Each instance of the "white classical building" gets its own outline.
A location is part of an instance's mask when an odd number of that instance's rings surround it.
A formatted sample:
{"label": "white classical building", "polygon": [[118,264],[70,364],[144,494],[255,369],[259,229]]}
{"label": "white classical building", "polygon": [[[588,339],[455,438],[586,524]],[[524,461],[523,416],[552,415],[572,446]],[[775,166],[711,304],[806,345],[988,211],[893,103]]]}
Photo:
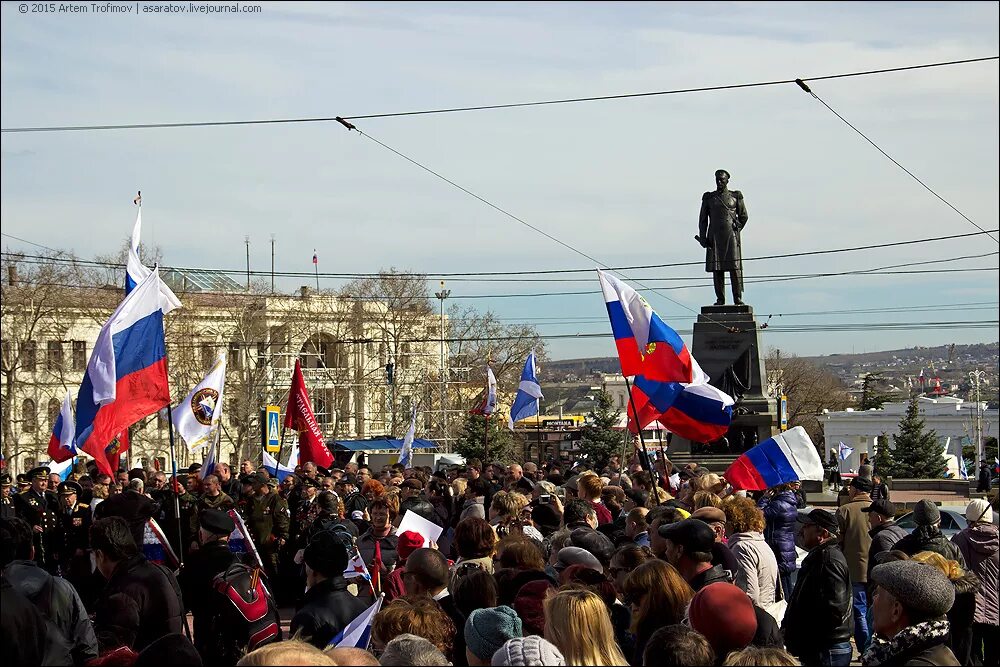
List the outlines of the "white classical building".
{"label": "white classical building", "polygon": [[[855,450],[841,465],[842,471],[857,470],[863,460],[874,456],[876,439],[884,433],[898,436],[899,424],[905,413],[908,404],[904,402],[885,404],[882,409],[859,411],[852,409],[832,412],[825,409],[818,419],[823,426],[827,451],[837,451],[840,442]],[[963,445],[974,442],[976,425],[977,403],[949,396],[935,398],[918,397],[918,405],[927,430],[933,430],[949,458],[950,472],[957,475],[956,463]],[[996,436],[998,411],[986,409],[986,404],[982,403],[978,406],[982,411],[982,434],[983,438]],[[976,471],[968,470],[970,476],[974,476]]]}

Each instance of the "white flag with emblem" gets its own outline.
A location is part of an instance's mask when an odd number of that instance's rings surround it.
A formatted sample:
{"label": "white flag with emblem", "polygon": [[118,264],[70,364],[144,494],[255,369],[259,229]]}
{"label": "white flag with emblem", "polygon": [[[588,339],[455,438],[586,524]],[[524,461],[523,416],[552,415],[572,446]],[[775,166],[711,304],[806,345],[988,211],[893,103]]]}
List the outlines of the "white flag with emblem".
{"label": "white flag with emblem", "polygon": [[173,408],[173,421],[175,429],[192,452],[212,442],[218,427],[220,429],[226,368],[226,354],[222,352],[203,380],[195,386],[180,404]]}

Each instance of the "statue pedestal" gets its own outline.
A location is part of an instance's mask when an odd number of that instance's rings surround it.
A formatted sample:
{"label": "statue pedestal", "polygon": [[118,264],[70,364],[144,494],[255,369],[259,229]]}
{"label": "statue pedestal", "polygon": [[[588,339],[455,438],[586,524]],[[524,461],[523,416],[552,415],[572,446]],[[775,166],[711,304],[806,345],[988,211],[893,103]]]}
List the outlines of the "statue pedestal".
{"label": "statue pedestal", "polygon": [[726,437],[728,448],[721,440],[707,446],[674,437],[671,444],[671,453],[738,454],[778,433],[777,400],[764,394],[766,376],[761,344],[760,328],[749,305],[704,306],[693,328],[692,354],[711,379],[711,383],[737,399],[732,424]]}

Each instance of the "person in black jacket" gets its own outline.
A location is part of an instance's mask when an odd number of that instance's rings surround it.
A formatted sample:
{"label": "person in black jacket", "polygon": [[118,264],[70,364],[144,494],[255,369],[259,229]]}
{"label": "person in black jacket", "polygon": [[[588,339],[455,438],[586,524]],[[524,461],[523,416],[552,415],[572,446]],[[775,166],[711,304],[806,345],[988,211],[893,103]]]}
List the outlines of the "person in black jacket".
{"label": "person in black jacket", "polygon": [[[907,531],[895,523],[896,505],[887,500],[882,499],[873,501],[867,508],[863,508],[861,511],[868,514],[871,527],[869,534],[872,541],[869,549],[867,570],[869,583],[872,569],[878,564],[877,555],[892,550],[897,542],[907,535]],[[869,585],[869,601],[874,592],[873,587]]]}
{"label": "person in black jacket", "polygon": [[368,603],[352,595],[347,589],[347,581],[342,577],[348,562],[348,554],[345,545],[328,531],[322,531],[315,536],[303,552],[303,559],[305,564],[307,589],[303,605],[291,620],[290,633],[323,650],[336,635],[368,607]]}
{"label": "person in black jacket", "polygon": [[47,650],[52,644],[48,636],[49,630],[45,619],[37,608],[23,595],[11,586],[4,576],[0,585],[0,643],[4,648],[4,663],[16,667],[32,667],[46,663]]}
{"label": "person in black jacket", "polygon": [[206,509],[200,513],[198,534],[199,548],[191,553],[178,577],[183,600],[193,616],[195,646],[205,663],[225,664],[220,650],[221,645],[216,639],[226,629],[218,627],[217,620],[221,598],[213,594],[213,579],[237,562],[237,557],[229,548],[229,537],[235,527],[235,523],[225,510]]}
{"label": "person in black jacket", "polygon": [[801,540],[809,553],[803,562],[795,587],[789,598],[782,626],[787,650],[808,665],[818,664],[837,666],[849,665],[852,655],[851,638],[853,631],[852,602],[852,586],[847,561],[838,544],[838,522],[834,515],[822,509],[814,509],[806,515],[799,514]]}
{"label": "person in black jacket", "polygon": [[963,569],[967,567],[964,557],[960,549],[940,532],[941,517],[939,508],[931,501],[925,499],[917,502],[913,510],[913,516],[916,526],[912,532],[898,541],[893,548],[912,556],[923,551],[931,551],[939,554],[948,560],[956,560]]}
{"label": "person in black jacket", "polygon": [[126,521],[136,545],[142,545],[146,525],[149,519],[159,514],[159,507],[148,497],[136,489],[129,487],[101,502],[94,510],[94,517],[98,519],[110,517],[120,517]]}
{"label": "person in black jacket", "polygon": [[138,652],[163,635],[181,632],[183,607],[179,586],[172,573],[164,567],[149,562],[139,551],[126,521],[118,516],[95,520],[92,526],[90,536],[97,569],[108,581],[96,604],[95,613],[95,629],[101,650],[113,649],[125,645]]}
{"label": "person in black jacket", "polygon": [[[439,550],[428,548],[420,548],[412,552],[406,560],[404,578],[407,596],[426,595],[435,600],[452,621],[456,628],[465,628],[466,617],[458,608],[447,587],[450,577],[450,572],[447,559]],[[453,664],[457,667],[464,667],[468,664],[465,652],[466,646],[464,632],[459,631],[455,634],[453,649]]]}

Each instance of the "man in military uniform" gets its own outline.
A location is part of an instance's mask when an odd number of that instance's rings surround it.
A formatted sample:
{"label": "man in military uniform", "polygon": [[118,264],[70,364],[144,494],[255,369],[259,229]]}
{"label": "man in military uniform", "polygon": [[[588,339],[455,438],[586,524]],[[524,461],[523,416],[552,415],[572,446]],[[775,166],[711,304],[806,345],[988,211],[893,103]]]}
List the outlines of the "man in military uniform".
{"label": "man in military uniform", "polygon": [[83,489],[78,482],[68,481],[57,486],[60,505],[59,524],[54,541],[55,555],[58,562],[61,575],[74,585],[85,605],[89,607],[93,600],[93,591],[88,590],[92,573],[89,549],[89,531],[92,521],[92,513],[90,505],[77,501]]}
{"label": "man in military uniform", "polygon": [[254,495],[252,499],[247,527],[257,547],[270,581],[277,582],[278,552],[288,539],[289,533],[289,512],[287,504],[272,488],[266,475],[259,472],[254,480]]}
{"label": "man in military uniform", "polygon": [[16,476],[17,488],[17,492],[18,494],[29,489],[31,485],[30,477],[26,474],[23,473]]}
{"label": "man in military uniform", "polygon": [[715,174],[717,189],[703,194],[699,220],[699,235],[694,238],[706,249],[706,271],[713,273],[715,291],[717,299],[715,305],[725,305],[725,272],[729,273],[735,305],[742,305],[742,265],[740,233],[749,220],[742,193],[737,190],[731,191],[727,188],[730,176],[726,170],[717,170]]}
{"label": "man in military uniform", "polygon": [[10,519],[15,518],[16,514],[12,493],[12,480],[9,474],[5,473],[0,476],[0,518],[5,519]]}
{"label": "man in military uniform", "polygon": [[208,474],[202,482],[203,493],[197,502],[189,520],[190,526],[191,550],[197,550],[199,543],[200,514],[205,510],[216,510],[227,511],[236,507],[234,500],[227,494],[222,491],[221,481],[215,474]]}
{"label": "man in military uniform", "polygon": [[57,562],[55,557],[53,539],[58,524],[57,515],[60,506],[56,495],[48,489],[50,469],[46,466],[39,466],[27,473],[31,485],[29,489],[18,494],[15,498],[16,514],[33,528],[35,547],[35,559],[39,565],[55,574]]}
{"label": "man in military uniform", "polygon": [[205,664],[233,664],[232,660],[224,661],[221,649],[225,643],[218,641],[225,628],[218,627],[219,603],[229,603],[213,591],[213,578],[225,571],[239,559],[230,551],[228,542],[230,535],[235,528],[235,523],[225,510],[217,509],[203,509],[199,515],[196,535],[199,545],[198,550],[193,550],[178,577],[184,603],[193,615],[194,642]]}

